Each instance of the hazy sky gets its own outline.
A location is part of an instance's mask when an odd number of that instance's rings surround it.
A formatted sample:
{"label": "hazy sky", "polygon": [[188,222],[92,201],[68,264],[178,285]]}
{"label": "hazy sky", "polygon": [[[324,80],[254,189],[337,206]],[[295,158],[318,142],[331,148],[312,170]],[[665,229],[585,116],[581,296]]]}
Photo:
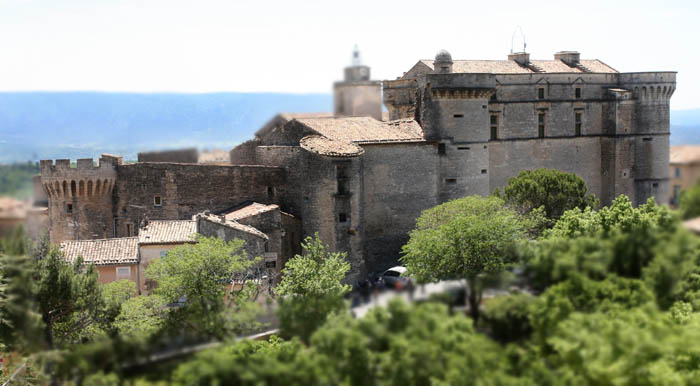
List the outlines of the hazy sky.
{"label": "hazy sky", "polygon": [[548,59],[558,50],[578,50],[584,58],[598,58],[620,71],[678,70],[678,87],[671,104],[674,109],[700,108],[700,1],[506,1],[433,1],[229,0],[0,0],[0,90],[74,90],[208,92],[212,91],[329,92],[333,81],[342,77],[342,68],[350,62],[352,47],[358,43],[365,63],[371,66],[374,79],[393,79],[406,71],[420,58],[432,58],[441,47],[450,51],[454,59],[505,59],[511,48],[512,35],[517,25],[523,28],[531,58]]}

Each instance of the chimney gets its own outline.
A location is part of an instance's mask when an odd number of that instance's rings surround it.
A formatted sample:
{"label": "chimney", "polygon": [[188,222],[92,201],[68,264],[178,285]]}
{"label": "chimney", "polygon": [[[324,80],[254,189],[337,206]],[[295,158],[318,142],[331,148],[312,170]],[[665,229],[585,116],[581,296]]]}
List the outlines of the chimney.
{"label": "chimney", "polygon": [[577,65],[580,61],[580,53],[576,51],[561,51],[554,54],[554,59],[563,61],[563,62],[572,67]]}
{"label": "chimney", "polygon": [[523,65],[527,65],[530,61],[529,57],[529,53],[523,52],[518,52],[514,53],[510,53],[508,56],[508,60],[517,62],[518,64]]}

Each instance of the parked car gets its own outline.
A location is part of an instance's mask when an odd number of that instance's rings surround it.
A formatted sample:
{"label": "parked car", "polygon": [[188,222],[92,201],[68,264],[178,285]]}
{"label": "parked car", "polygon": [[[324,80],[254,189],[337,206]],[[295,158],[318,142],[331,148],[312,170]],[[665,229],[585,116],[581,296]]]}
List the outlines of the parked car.
{"label": "parked car", "polygon": [[386,287],[396,289],[402,289],[410,283],[411,279],[406,276],[401,276],[408,270],[402,266],[395,266],[384,271],[380,276],[384,280]]}

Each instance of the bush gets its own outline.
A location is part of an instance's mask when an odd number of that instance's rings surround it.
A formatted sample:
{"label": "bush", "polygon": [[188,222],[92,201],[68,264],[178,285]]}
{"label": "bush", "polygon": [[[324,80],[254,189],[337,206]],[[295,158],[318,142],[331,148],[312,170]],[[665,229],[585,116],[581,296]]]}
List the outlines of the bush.
{"label": "bush", "polygon": [[485,305],[483,312],[483,317],[484,325],[488,328],[495,339],[503,343],[512,342],[523,340],[528,338],[532,330],[529,319],[530,308],[536,298],[528,294],[522,293],[517,293],[508,295],[495,297],[488,300]]}

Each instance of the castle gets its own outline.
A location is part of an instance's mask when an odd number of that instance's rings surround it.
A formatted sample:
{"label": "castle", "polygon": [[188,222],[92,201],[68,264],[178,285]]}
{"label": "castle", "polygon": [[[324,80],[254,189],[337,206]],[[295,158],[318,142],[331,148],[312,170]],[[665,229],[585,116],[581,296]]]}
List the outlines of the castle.
{"label": "castle", "polygon": [[[627,194],[637,205],[652,197],[663,204],[669,200],[669,100],[675,89],[675,72],[620,73],[599,60],[582,60],[577,52],[558,52],[552,60],[530,60],[528,53],[511,53],[506,60],[452,60],[450,53],[441,50],[433,60],[421,60],[395,81],[371,81],[369,68],[356,62],[345,70],[345,81],[334,84],[335,114],[279,114],[255,134],[255,138],[230,150],[231,165],[207,165],[169,160],[124,164],[118,156],[103,155],[97,167],[91,159],[79,160],[73,169],[68,160],[41,161],[42,183],[49,196],[50,239],[54,241],[135,236],[144,220],[184,220],[206,210],[219,215],[253,202],[278,205],[283,212],[300,221],[303,235],[317,234],[334,250],[347,252],[352,266],[349,278],[351,282],[396,263],[400,250],[421,211],[448,200],[469,195],[488,195],[522,170],[547,167],[574,173],[585,179],[588,189],[606,205],[619,194]],[[388,111],[389,119],[381,120],[382,100]],[[290,256],[280,256],[281,264]]]}

